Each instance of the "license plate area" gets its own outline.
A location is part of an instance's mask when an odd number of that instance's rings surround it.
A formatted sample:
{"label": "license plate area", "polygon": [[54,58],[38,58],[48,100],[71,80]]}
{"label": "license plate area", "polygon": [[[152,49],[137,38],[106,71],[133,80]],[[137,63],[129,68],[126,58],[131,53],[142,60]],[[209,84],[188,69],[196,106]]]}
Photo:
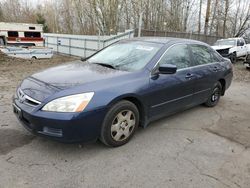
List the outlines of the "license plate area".
{"label": "license plate area", "polygon": [[22,110],[14,104],[13,105],[13,111],[17,116],[19,119],[22,119]]}

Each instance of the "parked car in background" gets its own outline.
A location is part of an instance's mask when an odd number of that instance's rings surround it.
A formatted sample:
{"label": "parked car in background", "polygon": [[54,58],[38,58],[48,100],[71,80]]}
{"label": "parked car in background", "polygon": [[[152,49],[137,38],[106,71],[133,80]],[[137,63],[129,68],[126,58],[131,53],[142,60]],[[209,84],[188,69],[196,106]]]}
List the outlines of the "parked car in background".
{"label": "parked car in background", "polygon": [[207,44],[193,40],[164,38],[136,38],[132,40],[123,40],[102,50],[83,61],[78,61],[48,69],[34,74],[24,79],[17,89],[13,101],[14,112],[24,127],[34,134],[65,142],[72,142],[89,141],[99,139],[108,146],[120,146],[128,142],[134,134],[138,126],[146,127],[152,121],[192,107],[201,104],[211,107],[215,106],[231,84],[233,74],[231,62],[221,56]]}
{"label": "parked car in background", "polygon": [[216,42],[212,48],[214,49],[224,57],[228,58],[230,59],[232,63],[236,63],[237,59],[238,58],[242,57],[246,57],[248,52],[247,51],[247,46],[244,39],[242,38],[230,38],[226,39],[221,39],[216,41]]}

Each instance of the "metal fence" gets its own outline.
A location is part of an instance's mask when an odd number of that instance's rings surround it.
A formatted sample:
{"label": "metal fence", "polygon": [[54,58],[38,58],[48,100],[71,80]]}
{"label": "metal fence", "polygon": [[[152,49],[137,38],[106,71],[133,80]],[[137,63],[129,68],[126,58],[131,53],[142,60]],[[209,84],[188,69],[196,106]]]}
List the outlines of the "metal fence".
{"label": "metal fence", "polygon": [[[208,35],[200,34],[191,33],[181,32],[172,32],[164,31],[152,30],[148,30],[142,29],[141,32],[141,36],[155,36],[168,37],[181,38],[192,39],[204,42],[210,45],[212,45],[219,39],[221,39],[221,37]],[[138,36],[138,29],[136,29],[135,32],[135,36]]]}
{"label": "metal fence", "polygon": [[48,33],[44,34],[45,42],[45,46],[50,47],[56,52],[65,54],[70,55],[82,57],[87,57],[91,55],[101,49],[119,40],[134,37],[134,30],[128,30],[123,33],[120,33],[116,35],[112,36],[100,36],[78,35],[72,35],[62,34]]}
{"label": "metal fence", "polygon": [[[101,49],[119,40],[124,39],[131,38],[138,35],[138,29],[133,30],[128,30],[123,33],[119,33],[113,36],[101,36],[79,35],[58,34],[52,33],[44,33],[45,42],[45,46],[50,47],[56,52],[65,54],[70,55],[82,57],[87,57],[91,55]],[[199,34],[179,32],[173,32],[161,31],[149,30],[141,29],[141,36],[157,36],[166,37],[185,38],[197,40],[205,42],[211,45],[217,40],[222,38],[215,36],[205,35]]]}

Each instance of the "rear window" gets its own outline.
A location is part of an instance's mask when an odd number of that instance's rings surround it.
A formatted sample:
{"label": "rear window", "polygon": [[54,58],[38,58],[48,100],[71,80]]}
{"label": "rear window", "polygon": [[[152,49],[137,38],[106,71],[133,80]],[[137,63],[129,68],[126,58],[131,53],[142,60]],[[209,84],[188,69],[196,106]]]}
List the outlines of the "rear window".
{"label": "rear window", "polygon": [[17,31],[8,31],[8,37],[18,37],[19,36]]}
{"label": "rear window", "polygon": [[202,65],[212,63],[214,62],[214,60],[210,53],[210,49],[209,51],[208,47],[201,45],[192,45],[190,46],[193,53],[193,54],[195,61],[195,65]]}
{"label": "rear window", "polygon": [[24,32],[24,36],[27,37],[31,37],[34,38],[32,37],[40,38],[41,37],[41,33],[39,32]]}

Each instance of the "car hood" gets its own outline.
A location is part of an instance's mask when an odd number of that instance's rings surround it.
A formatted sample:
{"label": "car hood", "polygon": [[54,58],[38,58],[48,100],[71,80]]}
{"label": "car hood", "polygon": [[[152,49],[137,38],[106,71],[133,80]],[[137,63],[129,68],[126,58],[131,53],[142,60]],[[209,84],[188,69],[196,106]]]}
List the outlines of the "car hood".
{"label": "car hood", "polygon": [[116,70],[102,66],[101,65],[85,63],[81,61],[77,61],[71,63],[51,68],[45,70],[34,74],[31,77],[37,80],[39,80],[50,85],[61,89],[68,88],[74,86],[81,85],[85,83],[91,82],[108,78],[128,73],[128,72]]}
{"label": "car hood", "polygon": [[221,45],[219,46],[212,46],[213,49],[218,50],[226,49],[234,47],[231,45]]}
{"label": "car hood", "polygon": [[99,65],[95,64],[91,64],[80,61],[74,62],[55,67],[44,70],[40,72],[34,74],[24,80],[23,81],[20,87],[25,94],[39,101],[42,101],[51,95],[68,88],[89,83],[93,83],[96,81],[102,80],[110,78],[116,79],[116,77],[130,73],[125,71],[116,70]]}

